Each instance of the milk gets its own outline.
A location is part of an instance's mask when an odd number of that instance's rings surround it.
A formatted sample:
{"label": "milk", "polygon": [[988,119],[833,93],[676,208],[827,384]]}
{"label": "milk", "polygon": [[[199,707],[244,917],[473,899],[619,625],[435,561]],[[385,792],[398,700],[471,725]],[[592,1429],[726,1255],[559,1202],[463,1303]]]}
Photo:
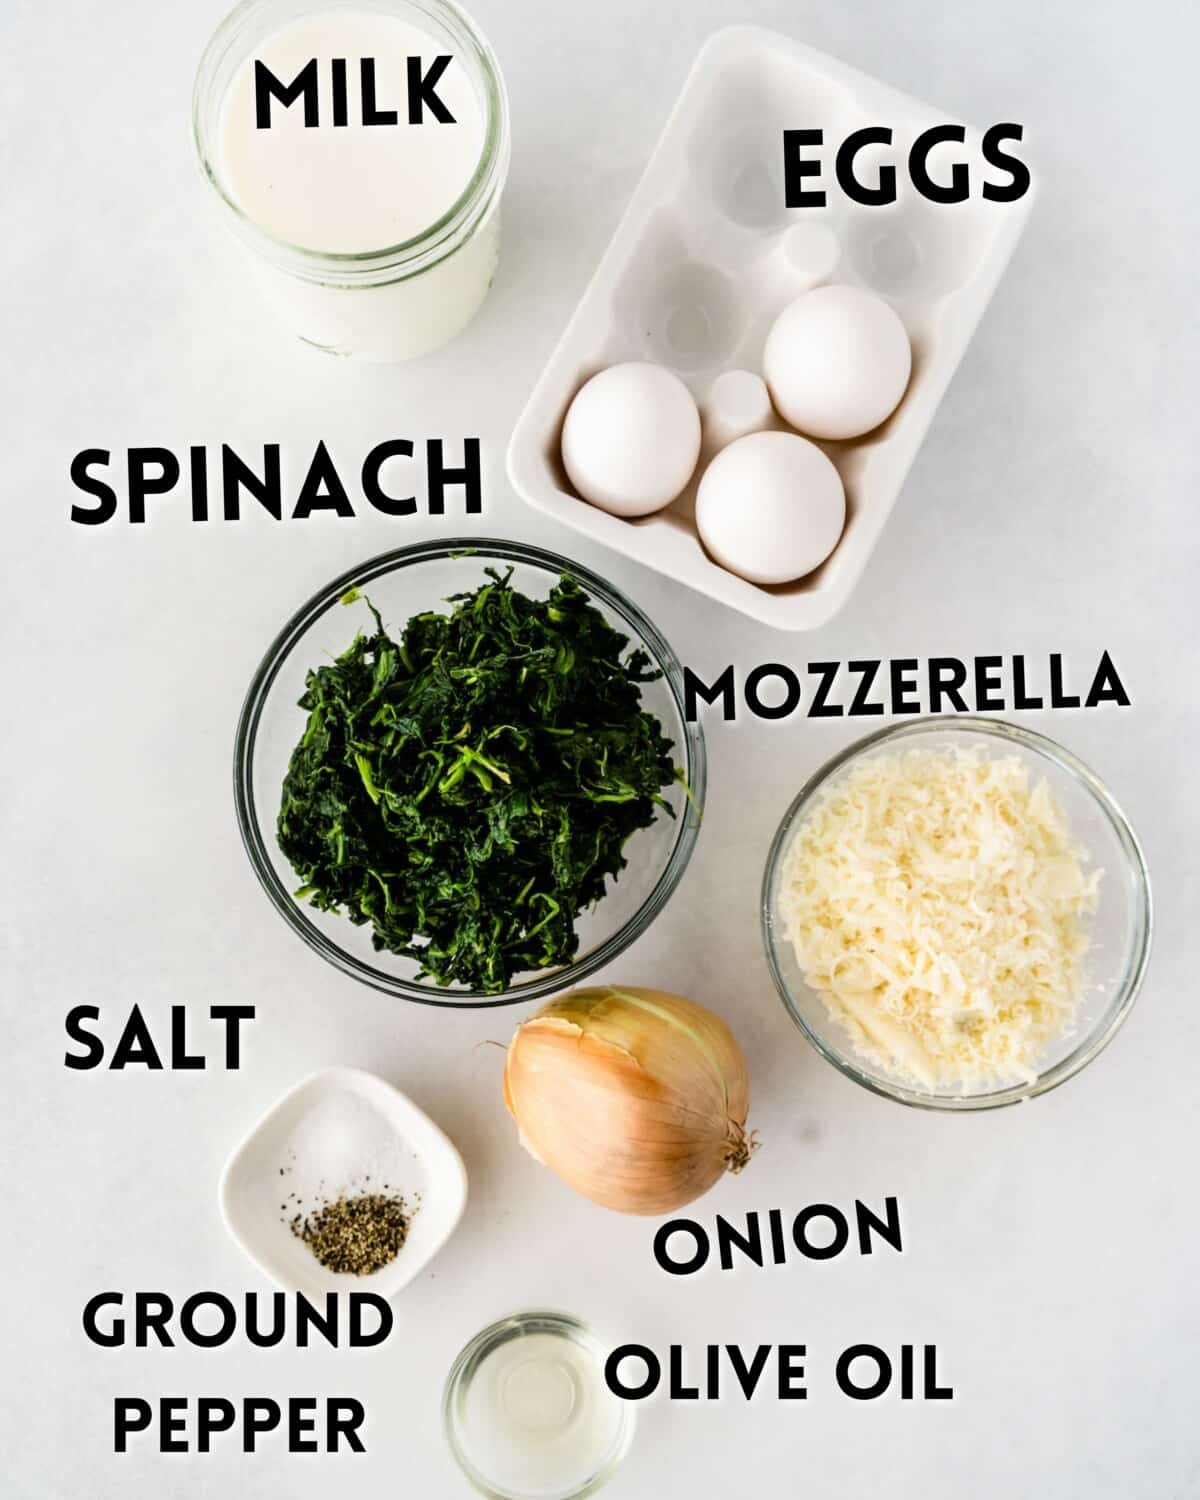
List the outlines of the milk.
{"label": "milk", "polygon": [[[376,12],[329,11],[296,21],[268,39],[240,67],[223,102],[220,132],[220,159],[223,178],[236,202],[262,230],[291,244],[333,254],[376,252],[419,236],[454,207],[479,163],[484,137],[483,109],[460,59],[454,58],[438,81],[435,91],[456,123],[444,123],[427,116],[415,125],[406,120],[406,60],[415,56],[428,66],[447,51],[445,43],[407,20]],[[262,61],[281,82],[291,82],[310,59],[316,59],[321,123],[307,129],[299,100],[287,107],[273,99],[270,128],[256,128],[255,61]],[[396,124],[363,125],[360,60],[373,60],[378,105],[400,114]],[[346,60],[346,126],[332,124],[330,61],[335,58]]]}
{"label": "milk", "polygon": [[196,134],[203,167],[219,193],[265,297],[303,340],[330,352],[378,361],[412,359],[449,340],[470,320],[487,294],[498,256],[498,204],[508,157],[507,109],[500,77],[486,44],[463,14],[443,0],[380,0],[380,9],[339,8],[336,0],[309,11],[289,0],[258,0],[234,13],[212,40],[196,83]]}
{"label": "milk", "polygon": [[252,255],[249,268],[262,296],[271,305],[278,319],[304,342],[325,352],[379,364],[414,360],[441,347],[465,328],[482,305],[494,276],[499,256],[499,214],[495,210],[460,249],[432,268],[409,278],[358,287],[312,281],[281,271],[271,262]]}

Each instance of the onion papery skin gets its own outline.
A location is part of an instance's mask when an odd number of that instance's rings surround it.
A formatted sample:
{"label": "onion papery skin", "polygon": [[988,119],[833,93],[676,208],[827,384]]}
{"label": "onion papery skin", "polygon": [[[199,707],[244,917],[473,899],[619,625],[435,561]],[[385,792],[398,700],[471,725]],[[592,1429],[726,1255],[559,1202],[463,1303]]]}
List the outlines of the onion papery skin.
{"label": "onion papery skin", "polygon": [[725,1023],[701,1006],[666,992],[637,987],[601,986],[568,992],[518,1027],[507,1053],[504,1099],[527,1150],[582,1195],[607,1208],[631,1214],[660,1215],[682,1208],[712,1187],[727,1170],[739,1171],[749,1158],[751,1144],[744,1129],[749,1106],[748,1074],[741,1050]]}

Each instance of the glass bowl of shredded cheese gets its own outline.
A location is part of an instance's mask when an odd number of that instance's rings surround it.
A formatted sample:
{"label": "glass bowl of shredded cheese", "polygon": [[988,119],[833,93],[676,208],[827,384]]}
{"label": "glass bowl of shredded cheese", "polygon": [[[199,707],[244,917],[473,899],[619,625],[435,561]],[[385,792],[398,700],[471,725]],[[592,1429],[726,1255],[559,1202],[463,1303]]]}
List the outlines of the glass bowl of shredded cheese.
{"label": "glass bowl of shredded cheese", "polygon": [[1036,1096],[1074,1076],[1104,1048],[1131,1009],[1147,965],[1152,927],[1150,888],[1143,854],[1128,822],[1099,778],[1071,754],[1043,735],[1000,721],[959,717],[916,720],[887,728],[856,743],[821,769],[794,799],[772,844],[764,884],[762,910],[768,963],[790,1015],[823,1055],[851,1078],[876,1093],[918,1107],[970,1110],[1009,1104]]}

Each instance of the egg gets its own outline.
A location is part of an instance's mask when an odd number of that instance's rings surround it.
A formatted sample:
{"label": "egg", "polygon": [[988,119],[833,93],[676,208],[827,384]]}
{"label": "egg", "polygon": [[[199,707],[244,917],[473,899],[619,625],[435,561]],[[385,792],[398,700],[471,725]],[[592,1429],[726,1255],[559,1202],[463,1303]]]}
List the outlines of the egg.
{"label": "egg", "polygon": [[613,366],[592,377],[577,393],[567,413],[562,434],[562,458],[571,483],[582,498],[618,516],[633,518],[649,514],[669,504],[686,488],[696,468],[701,446],[701,422],[696,402],[687,386],[672,371],[652,363],[632,362]]}
{"label": "egg", "polygon": [[895,410],[905,393],[911,373],[911,347],[902,320],[887,302],[859,286],[821,286],[803,294],[784,309],[769,332],[763,358],[764,374],[776,408],[789,424],[810,436],[833,440],[853,438],[873,430]]}
{"label": "egg", "polygon": [[790,582],[809,573],[828,557],[840,538],[845,522],[845,499],[842,481],[833,463],[819,447],[794,433],[767,431],[740,437],[718,454],[704,472],[696,495],[696,525],[706,549],[719,564],[753,583],[768,585]]}

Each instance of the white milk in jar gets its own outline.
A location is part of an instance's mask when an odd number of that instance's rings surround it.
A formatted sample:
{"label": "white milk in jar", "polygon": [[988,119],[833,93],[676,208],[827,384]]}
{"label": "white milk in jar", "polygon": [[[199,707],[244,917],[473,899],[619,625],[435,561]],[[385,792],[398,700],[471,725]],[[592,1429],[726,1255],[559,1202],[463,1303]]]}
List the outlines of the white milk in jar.
{"label": "white milk in jar", "polygon": [[499,202],[508,160],[508,124],[503,87],[491,51],[462,12],[444,0],[328,0],[304,7],[291,0],[249,0],[220,27],[205,55],[196,84],[195,131],[201,162],[268,298],[302,339],[330,352],[378,361],[414,359],[453,338],[478,310],[494,274],[498,254]]}

